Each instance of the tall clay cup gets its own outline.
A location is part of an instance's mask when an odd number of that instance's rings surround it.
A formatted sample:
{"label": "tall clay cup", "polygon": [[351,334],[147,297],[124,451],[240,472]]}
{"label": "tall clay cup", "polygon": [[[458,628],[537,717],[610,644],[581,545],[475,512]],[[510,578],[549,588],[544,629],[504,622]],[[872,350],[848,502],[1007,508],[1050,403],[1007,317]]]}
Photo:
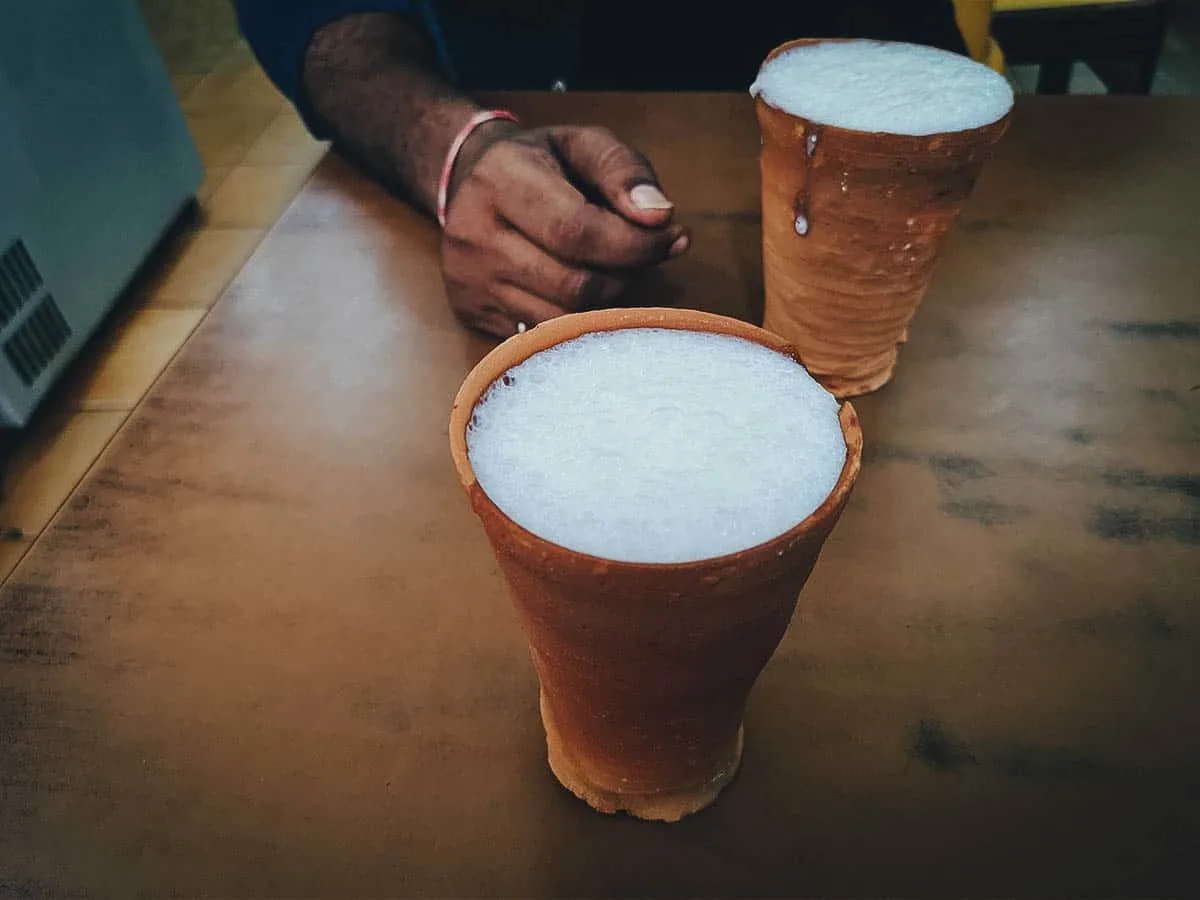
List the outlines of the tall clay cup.
{"label": "tall clay cup", "polygon": [[533,354],[589,332],[648,327],[723,333],[751,340],[796,359],[794,350],[783,339],[743,322],[705,313],[668,309],[634,309],[591,312],[561,317],[504,342],[476,366],[459,390],[450,421],[452,456],[473,509],[479,515],[510,588],[530,646],[541,689],[541,714],[546,731],[550,768],[565,788],[603,812],[625,811],[644,819],[675,821],[708,805],[734,776],[741,758],[743,710],[749,691],[784,634],[802,589],[827,538],[844,508],[860,468],[862,437],[856,414],[848,403],[841,406],[840,419],[848,450],[845,465],[832,493],[809,518],[774,540],[739,553],[685,564],[651,564],[618,562],[578,553],[537,537],[511,520],[491,501],[476,480],[467,451],[466,431],[476,404],[494,382]]}
{"label": "tall clay cup", "polygon": [[[775,108],[758,96],[755,101],[761,136],[762,219],[765,296],[764,326],[793,343],[809,372],[840,399],[877,390],[891,379],[897,360],[897,346],[907,339],[907,328],[931,280],[939,248],[970,193],[991,150],[1008,126],[1009,116],[972,130],[917,136],[855,131],[816,123]],[[782,45],[767,56],[768,61],[789,49],[819,41],[799,40]]]}

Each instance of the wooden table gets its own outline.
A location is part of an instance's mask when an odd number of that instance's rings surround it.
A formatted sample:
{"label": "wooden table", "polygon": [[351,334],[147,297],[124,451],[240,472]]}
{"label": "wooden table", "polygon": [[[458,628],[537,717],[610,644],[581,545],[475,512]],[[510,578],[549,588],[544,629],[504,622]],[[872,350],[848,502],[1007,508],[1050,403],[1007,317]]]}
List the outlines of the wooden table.
{"label": "wooden table", "polygon": [[[1195,888],[1200,827],[1200,272],[1200,101],[1035,98],[1026,101],[947,249],[892,386],[858,402],[869,449],[860,484],[803,597],[792,628],[750,699],[743,773],[714,807],[673,827],[597,815],[560,789],[546,770],[533,671],[486,541],[460,493],[447,448],[447,416],[456,386],[489,345],[454,322],[440,289],[435,230],[333,159],[327,160],[0,596],[0,894],[425,895],[1155,894]],[[761,295],[755,125],[747,96],[565,96],[511,99],[533,121],[581,119],[609,124],[648,150],[695,233],[694,251],[642,286],[637,297],[756,317]]]}

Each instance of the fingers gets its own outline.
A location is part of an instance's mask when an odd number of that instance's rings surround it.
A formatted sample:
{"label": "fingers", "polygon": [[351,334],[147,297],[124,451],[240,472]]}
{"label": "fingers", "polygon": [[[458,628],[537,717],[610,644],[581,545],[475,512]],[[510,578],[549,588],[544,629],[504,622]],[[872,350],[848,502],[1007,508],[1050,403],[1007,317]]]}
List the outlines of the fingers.
{"label": "fingers", "polygon": [[509,337],[518,332],[518,327],[511,317],[498,307],[485,307],[468,311],[464,310],[456,311],[463,322],[472,329],[501,339]]}
{"label": "fingers", "polygon": [[663,194],[653,167],[643,155],[618,139],[612,132],[602,128],[561,127],[549,129],[550,137],[571,172],[596,188],[613,208],[631,222],[650,227],[662,226],[670,220],[674,204]]}
{"label": "fingers", "polygon": [[570,311],[612,304],[623,291],[627,278],[687,249],[688,238],[683,228],[669,221],[672,210],[655,185],[653,171],[645,160],[604,131],[556,128],[557,140],[543,128],[494,142],[465,173],[448,215],[443,237],[443,274],[451,307],[470,327],[504,338]]}
{"label": "fingers", "polygon": [[[658,263],[687,247],[683,229],[675,224],[660,228],[642,227],[626,220],[615,213],[589,203],[569,182],[561,170],[546,164],[546,160],[531,152],[511,154],[507,159],[494,159],[494,164],[506,164],[509,189],[497,194],[496,203],[500,217],[548,253],[572,265],[609,269],[638,268]],[[676,245],[683,237],[683,246]]]}
{"label": "fingers", "polygon": [[575,311],[605,305],[616,299],[624,289],[624,281],[614,275],[568,265],[555,258],[516,232],[507,231],[500,236],[496,246],[500,275],[502,281],[553,304],[566,311]]}
{"label": "fingers", "polygon": [[516,333],[519,325],[531,328],[542,322],[564,315],[568,310],[521,287],[505,281],[477,279],[468,269],[460,273],[452,269],[445,269],[444,276],[450,305],[458,317],[472,328],[503,338]]}
{"label": "fingers", "polygon": [[506,338],[534,327],[542,322],[564,315],[566,311],[524,290],[511,285],[498,285],[485,296],[458,297],[456,311],[461,319],[472,328],[499,338]]}
{"label": "fingers", "polygon": [[567,311],[527,291],[512,285],[502,284],[495,289],[494,296],[511,321],[511,329],[506,334],[510,335],[520,330],[531,328],[541,323],[564,315]]}

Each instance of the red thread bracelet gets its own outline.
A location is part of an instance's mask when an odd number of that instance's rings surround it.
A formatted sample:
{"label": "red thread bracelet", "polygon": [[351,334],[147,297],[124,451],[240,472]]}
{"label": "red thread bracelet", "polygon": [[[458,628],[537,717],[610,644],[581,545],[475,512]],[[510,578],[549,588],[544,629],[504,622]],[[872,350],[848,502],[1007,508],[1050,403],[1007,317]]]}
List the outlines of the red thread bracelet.
{"label": "red thread bracelet", "polygon": [[466,142],[476,129],[489,122],[499,120],[518,122],[518,117],[511,112],[503,110],[483,110],[473,115],[458,133],[451,145],[446,157],[438,184],[437,203],[437,218],[443,229],[446,224],[449,185],[456,162]]}

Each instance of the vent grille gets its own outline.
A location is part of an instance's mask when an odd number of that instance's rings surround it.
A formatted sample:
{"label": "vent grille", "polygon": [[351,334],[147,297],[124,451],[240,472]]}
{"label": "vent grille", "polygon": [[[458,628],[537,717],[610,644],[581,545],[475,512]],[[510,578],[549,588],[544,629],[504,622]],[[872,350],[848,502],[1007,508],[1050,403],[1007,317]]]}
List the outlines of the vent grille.
{"label": "vent grille", "polygon": [[73,332],[51,295],[46,294],[35,309],[4,343],[3,352],[13,369],[27,387],[32,385],[62,349]]}
{"label": "vent grille", "polygon": [[37,295],[43,284],[42,278],[23,242],[18,238],[12,242],[0,257],[0,330],[7,326],[18,313]]}

